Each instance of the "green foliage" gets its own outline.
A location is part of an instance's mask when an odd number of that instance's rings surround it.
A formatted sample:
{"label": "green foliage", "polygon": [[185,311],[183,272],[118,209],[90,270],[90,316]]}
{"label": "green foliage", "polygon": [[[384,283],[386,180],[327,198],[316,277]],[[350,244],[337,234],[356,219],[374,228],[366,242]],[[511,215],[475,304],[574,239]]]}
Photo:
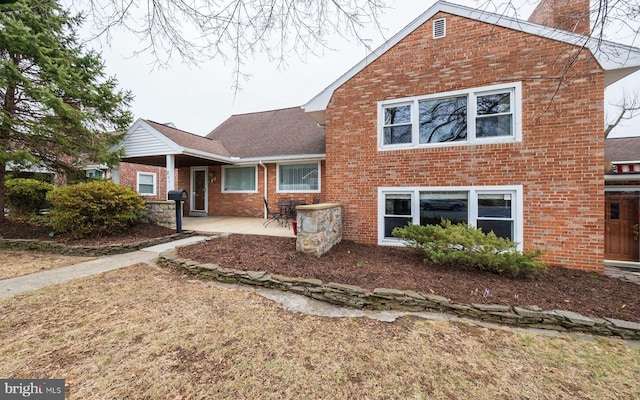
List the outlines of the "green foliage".
{"label": "green foliage", "polygon": [[144,200],[133,190],[109,181],[98,180],[54,189],[47,197],[52,206],[50,213],[50,224],[57,231],[68,232],[75,238],[122,233],[140,219],[146,212]]}
{"label": "green foliage", "polygon": [[485,233],[480,229],[472,227],[466,224],[454,224],[444,219],[440,225],[428,225],[424,226],[411,224],[403,228],[394,228],[393,236],[406,240],[406,245],[424,252],[426,256],[424,262],[451,267],[469,268],[500,273],[508,273],[515,277],[534,277],[544,272],[546,268],[545,263],[536,259],[542,254],[539,250],[527,252],[521,252],[517,250],[517,244],[508,239],[497,237],[493,232]]}
{"label": "green foliage", "polygon": [[55,187],[52,184],[33,179],[19,179],[10,179],[5,182],[5,203],[12,216],[19,217],[25,217],[38,214],[40,209],[48,208],[48,204],[46,200],[47,193]]}
{"label": "green foliage", "polygon": [[0,5],[0,83],[2,98],[0,105],[0,209],[3,208],[4,176],[7,164],[11,163],[14,169],[32,165],[48,168],[53,171],[68,171],[86,162],[114,164],[121,151],[114,151],[133,119],[128,108],[132,98],[131,92],[117,89],[117,80],[105,75],[105,67],[98,53],[87,49],[78,38],[77,31],[83,22],[81,17],[71,15],[55,0],[18,0],[12,4]]}

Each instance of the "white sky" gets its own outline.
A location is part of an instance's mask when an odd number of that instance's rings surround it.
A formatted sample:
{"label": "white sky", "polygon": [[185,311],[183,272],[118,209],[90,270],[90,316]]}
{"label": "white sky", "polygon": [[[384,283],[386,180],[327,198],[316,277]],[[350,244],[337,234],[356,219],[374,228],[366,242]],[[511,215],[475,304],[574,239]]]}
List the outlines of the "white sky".
{"label": "white sky", "polygon": [[[265,54],[258,54],[246,62],[243,72],[251,75],[248,79],[240,82],[242,89],[236,93],[233,88],[233,65],[222,60],[215,60],[190,68],[176,58],[166,70],[153,70],[151,55],[131,56],[132,52],[143,47],[132,34],[122,32],[116,34],[108,47],[98,47],[97,42],[90,45],[101,51],[109,75],[115,75],[121,87],[132,91],[135,97],[132,107],[134,119],[143,118],[161,122],[172,122],[179,128],[196,134],[205,135],[231,115],[303,105],[314,96],[366,56],[367,51],[364,45],[353,39],[331,38],[330,43],[333,50],[325,50],[319,55],[308,55],[305,62],[293,53],[286,61],[288,65],[280,70],[275,62],[270,62]],[[389,0],[388,5],[392,8],[385,11],[381,18],[386,37],[390,37],[431,6],[436,1]],[[640,95],[640,70],[606,90],[606,104],[616,103],[623,92]],[[640,136],[640,116],[617,126],[612,136]],[[380,34],[370,27],[360,35],[372,40],[371,47],[375,49],[385,41]],[[535,6],[536,0],[518,0],[523,5],[518,10],[520,18],[526,19]],[[473,0],[450,0],[457,3],[478,7],[480,3]],[[607,114],[614,115],[614,109],[608,107]]]}

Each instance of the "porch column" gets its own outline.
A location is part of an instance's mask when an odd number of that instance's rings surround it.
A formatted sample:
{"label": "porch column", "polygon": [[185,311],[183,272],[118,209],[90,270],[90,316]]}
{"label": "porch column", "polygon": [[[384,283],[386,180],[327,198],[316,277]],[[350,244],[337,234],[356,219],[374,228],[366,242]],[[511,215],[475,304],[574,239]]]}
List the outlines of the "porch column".
{"label": "porch column", "polygon": [[120,180],[119,165],[116,165],[112,167],[111,172],[111,179],[114,183],[119,184],[120,184]]}
{"label": "porch column", "polygon": [[171,154],[166,154],[166,189],[167,191],[171,190],[175,190],[175,155]]}

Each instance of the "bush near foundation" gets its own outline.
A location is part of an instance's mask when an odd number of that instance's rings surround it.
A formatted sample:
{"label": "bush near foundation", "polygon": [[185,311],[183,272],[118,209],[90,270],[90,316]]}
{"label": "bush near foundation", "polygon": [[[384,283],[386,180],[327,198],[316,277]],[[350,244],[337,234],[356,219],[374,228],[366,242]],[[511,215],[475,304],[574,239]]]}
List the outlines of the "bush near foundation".
{"label": "bush near foundation", "polygon": [[137,222],[146,212],[144,200],[133,190],[109,181],[102,181],[98,180],[54,189],[47,197],[52,206],[50,213],[50,224],[56,231],[67,232],[77,239],[93,236],[102,236],[122,233]]}
{"label": "bush near foundation", "polygon": [[40,210],[50,207],[46,200],[47,193],[55,188],[52,184],[34,179],[15,178],[6,180],[5,185],[5,204],[12,216],[20,218],[25,217],[30,217],[39,214]]}
{"label": "bush near foundation", "polygon": [[411,224],[403,228],[394,228],[393,236],[406,240],[406,245],[425,252],[424,262],[454,268],[466,268],[492,272],[500,274],[509,274],[515,277],[533,278],[543,273],[546,269],[545,262],[536,260],[541,254],[540,250],[524,252],[517,251],[517,244],[509,239],[497,237],[493,232],[485,233],[480,229],[464,224],[454,224],[444,219],[440,225],[428,225],[424,226]]}

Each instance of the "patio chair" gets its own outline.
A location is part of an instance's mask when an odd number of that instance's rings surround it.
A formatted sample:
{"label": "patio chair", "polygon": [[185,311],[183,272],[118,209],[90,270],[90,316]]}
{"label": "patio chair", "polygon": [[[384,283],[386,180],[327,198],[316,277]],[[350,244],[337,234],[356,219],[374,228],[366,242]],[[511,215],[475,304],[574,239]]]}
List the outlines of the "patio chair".
{"label": "patio chair", "polygon": [[271,223],[275,221],[277,221],[281,226],[283,223],[284,218],[285,220],[285,215],[283,214],[281,210],[275,211],[271,211],[269,208],[268,204],[267,199],[263,197],[264,204],[267,212],[267,219],[263,224],[264,227],[266,227]]}

